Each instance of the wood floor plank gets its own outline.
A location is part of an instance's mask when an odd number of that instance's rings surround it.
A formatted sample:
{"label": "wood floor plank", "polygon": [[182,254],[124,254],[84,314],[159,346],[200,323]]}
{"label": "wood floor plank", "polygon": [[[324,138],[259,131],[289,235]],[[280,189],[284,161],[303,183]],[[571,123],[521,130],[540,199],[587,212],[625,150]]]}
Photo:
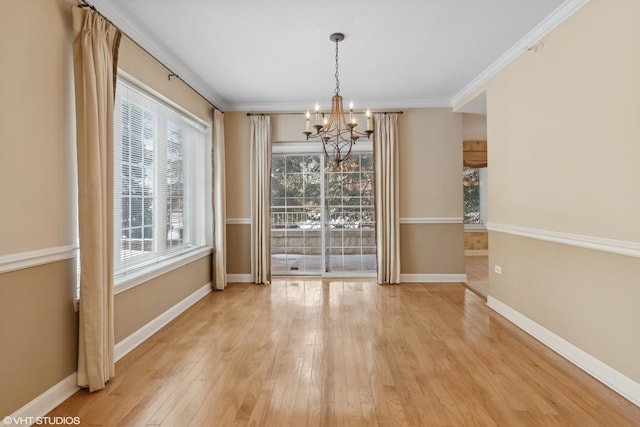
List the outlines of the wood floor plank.
{"label": "wood floor plank", "polygon": [[380,286],[368,280],[329,280],[289,278],[274,280],[271,286],[232,285],[226,290],[208,295],[117,363],[115,376],[103,391],[91,393],[81,390],[50,413],[50,417],[80,416],[82,426],[422,426],[495,426],[627,427],[640,426],[640,410],[486,307],[484,300],[461,284],[405,284],[397,286]]}

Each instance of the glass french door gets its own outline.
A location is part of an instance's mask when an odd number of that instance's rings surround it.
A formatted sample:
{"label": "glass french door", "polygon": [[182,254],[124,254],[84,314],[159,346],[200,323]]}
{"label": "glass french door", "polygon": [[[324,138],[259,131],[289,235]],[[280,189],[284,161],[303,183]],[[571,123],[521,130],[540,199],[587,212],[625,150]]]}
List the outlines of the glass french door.
{"label": "glass french door", "polygon": [[[375,276],[376,264],[373,158],[370,144],[364,142],[338,168],[333,161],[327,161],[320,148],[312,145],[275,144],[272,156],[271,193],[271,235],[272,275],[306,274],[317,275]],[[310,148],[320,149],[313,153]]]}

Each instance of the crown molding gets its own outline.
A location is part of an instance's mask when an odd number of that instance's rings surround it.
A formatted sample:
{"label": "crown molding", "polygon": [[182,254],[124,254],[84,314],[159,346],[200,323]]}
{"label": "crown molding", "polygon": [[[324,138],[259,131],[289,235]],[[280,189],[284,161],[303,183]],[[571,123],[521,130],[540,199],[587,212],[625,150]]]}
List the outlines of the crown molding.
{"label": "crown molding", "polygon": [[[261,103],[257,102],[239,103],[230,103],[225,106],[225,111],[244,112],[277,112],[281,113],[290,112],[298,112],[310,110],[314,107],[314,102],[299,102],[269,102]],[[388,101],[359,101],[359,103],[369,109],[374,113],[377,110],[393,109],[414,108],[451,108],[452,106],[450,99],[404,99],[406,100]],[[320,105],[321,110],[330,110],[330,104]]]}
{"label": "crown molding", "polygon": [[120,29],[122,33],[134,42],[139,45],[164,66],[168,68],[187,84],[191,86],[206,100],[220,109],[225,110],[228,103],[215,91],[187,66],[185,66],[183,61],[172,53],[166,46],[155,39],[148,36],[133,24],[129,20],[119,9],[114,3],[106,0],[88,0],[90,4],[97,8],[98,11]]}
{"label": "crown molding", "polygon": [[[206,83],[163,44],[154,38],[148,36],[129,21],[125,14],[114,3],[107,0],[90,0],[91,4],[97,7],[99,11],[116,25],[128,37],[145,49],[154,57],[196,90],[208,101],[224,111],[262,111],[266,112],[305,111],[313,107],[311,102],[231,102],[225,99]],[[589,0],[567,0],[512,47],[449,99],[403,99],[391,101],[375,101],[367,102],[367,107],[371,109],[430,108],[452,108],[479,89],[500,71],[525,52],[532,46],[589,2]]]}
{"label": "crown molding", "polygon": [[503,69],[543,38],[590,1],[591,0],[567,0],[552,13],[535,27],[487,68],[472,80],[461,90],[451,98],[451,104],[455,106],[480,88]]}

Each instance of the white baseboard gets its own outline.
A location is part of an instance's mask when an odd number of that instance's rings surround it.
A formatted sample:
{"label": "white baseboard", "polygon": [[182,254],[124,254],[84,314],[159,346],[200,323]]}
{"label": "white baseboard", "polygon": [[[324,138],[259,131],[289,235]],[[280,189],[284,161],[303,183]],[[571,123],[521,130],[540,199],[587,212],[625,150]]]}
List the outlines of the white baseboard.
{"label": "white baseboard", "polygon": [[613,390],[640,408],[640,384],[601,361],[560,337],[492,296],[488,296],[487,301],[488,306],[536,339],[575,365]]}
{"label": "white baseboard", "polygon": [[114,354],[115,361],[119,360],[178,316],[213,290],[210,282],[203,286],[154,319],[138,330],[122,340],[115,345]]}
{"label": "white baseboard", "polygon": [[[115,362],[120,359],[191,306],[208,294],[212,290],[211,283],[208,283],[132,334],[115,345],[114,354]],[[75,371],[74,373],[70,375],[16,411],[11,417],[42,417],[44,416],[81,388],[77,386],[77,375]]]}
{"label": "white baseboard", "polygon": [[13,418],[43,417],[52,410],[74,394],[81,388],[77,386],[77,378],[76,371],[32,400],[9,416]]}
{"label": "white baseboard", "polygon": [[465,283],[467,280],[467,274],[401,274],[400,278],[402,283]]}
{"label": "white baseboard", "polygon": [[227,274],[227,282],[230,283],[253,283],[252,279],[251,274]]}

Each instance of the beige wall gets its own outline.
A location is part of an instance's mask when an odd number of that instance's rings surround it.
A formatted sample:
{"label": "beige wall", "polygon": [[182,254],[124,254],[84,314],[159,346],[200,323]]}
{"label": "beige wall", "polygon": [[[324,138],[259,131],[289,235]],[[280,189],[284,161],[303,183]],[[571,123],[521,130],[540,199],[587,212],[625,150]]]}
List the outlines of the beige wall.
{"label": "beige wall", "polygon": [[135,287],[115,295],[114,313],[115,317],[115,343],[119,342],[147,324],[151,320],[159,316],[180,301],[184,299],[210,281],[212,264],[211,256],[206,256],[195,261]]}
{"label": "beige wall", "polygon": [[488,125],[491,147],[489,151],[490,209],[492,222],[553,230],[636,242],[640,241],[640,230],[638,226],[639,198],[629,196],[637,193],[637,160],[640,156],[640,144],[635,143],[640,106],[638,99],[640,92],[640,53],[636,41],[640,35],[640,2],[632,0],[593,0],[543,40],[544,48],[540,51],[523,55],[495,78],[488,87]]}
{"label": "beige wall", "polygon": [[0,218],[2,233],[0,240],[0,255],[4,255],[59,246],[75,244],[75,193],[69,190],[75,188],[74,107],[72,101],[73,89],[70,20],[70,6],[76,3],[71,0],[42,1],[28,0],[20,2],[3,2],[0,8],[0,52],[3,58],[0,70],[0,138],[2,149],[0,160],[0,199],[2,203]]}
{"label": "beige wall", "polygon": [[[399,118],[400,152],[400,216],[404,218],[462,217],[462,190],[461,181],[462,159],[462,114],[453,113],[450,109],[408,109]],[[452,227],[448,224],[431,224],[427,222],[420,224],[402,224],[401,237],[407,235],[407,239],[401,238],[402,274],[464,274],[463,244],[464,240],[462,226]],[[233,112],[225,114],[227,201],[227,217],[235,219],[246,219],[250,217],[249,154],[250,120],[245,113]],[[249,274],[249,264],[250,224],[228,224],[227,229],[228,261],[227,266],[229,274]],[[303,141],[304,115],[272,115],[272,138],[273,142]],[[413,235],[430,236],[420,240],[411,239]]]}
{"label": "beige wall", "polygon": [[[0,8],[0,53],[3,59],[0,69],[0,138],[3,154],[0,158],[0,223],[2,227],[0,242],[0,256],[76,244],[75,124],[73,90],[71,10],[76,0],[26,0],[18,2],[4,2]],[[76,285],[75,258],[0,274],[0,300],[4,304],[0,314],[0,339],[4,344],[0,367],[0,417],[12,413],[73,373],[76,369],[78,316],[72,308]],[[176,271],[117,295],[115,300],[117,342],[211,280],[211,257],[207,256]],[[210,105],[189,90],[177,79],[168,80],[166,71],[125,38],[120,48],[120,67],[198,116],[210,122]]]}
{"label": "beige wall", "polygon": [[33,268],[23,269],[0,274],[0,299],[2,306],[0,313],[0,339],[2,343],[2,355],[0,359],[0,418],[10,414],[54,385],[75,372],[77,365],[78,314],[74,312],[73,301],[75,294],[75,260],[67,260]]}
{"label": "beige wall", "polygon": [[206,122],[211,123],[211,104],[189,88],[183,81],[178,78],[168,78],[169,72],[159,63],[152,57],[147,54],[136,44],[126,37],[123,37],[121,43],[119,54],[118,65],[119,68],[139,80],[159,93]]}
{"label": "beige wall", "polygon": [[447,109],[409,109],[399,118],[400,152],[400,217],[407,218],[448,217],[462,217],[463,208],[462,195],[462,115]]}
{"label": "beige wall", "polygon": [[497,275],[490,268],[490,295],[510,306],[534,321],[634,380],[640,383],[640,347],[638,338],[640,321],[640,313],[637,307],[640,296],[638,282],[640,275],[640,263],[637,258],[580,248],[500,233],[490,232],[491,245],[489,259],[490,265],[501,264],[503,275]]}
{"label": "beige wall", "polygon": [[[462,189],[462,114],[454,113],[449,109],[407,109],[399,119],[400,153],[400,217],[410,219],[463,217]],[[427,223],[405,223],[401,225],[401,274],[464,274],[464,234],[462,224]]]}
{"label": "beige wall", "polygon": [[[487,94],[488,105],[489,173],[489,207],[491,223],[640,243],[637,161],[640,156],[640,146],[637,142],[637,125],[640,114],[640,50],[637,45],[640,35],[640,3],[635,0],[592,0],[544,39],[544,48],[535,53],[526,53],[489,82]],[[490,264],[501,264],[503,275],[490,274],[491,295],[636,381],[640,381],[640,341],[638,337],[640,289],[640,263],[637,258],[543,242],[532,238],[518,237],[492,232],[490,236]]]}
{"label": "beige wall", "polygon": [[401,224],[401,274],[464,274],[464,255],[463,224]]}
{"label": "beige wall", "polygon": [[486,115],[464,113],[462,114],[463,132],[463,141],[487,141],[487,120]]}
{"label": "beige wall", "polygon": [[[3,2],[0,8],[0,54],[3,58],[0,72],[0,142],[3,153],[0,157],[0,225],[0,256],[75,244],[75,125],[74,121],[70,9],[75,1],[48,1],[28,0],[20,2]],[[0,368],[0,416],[8,415],[75,371],[77,360],[77,317],[72,304],[75,291],[75,260],[67,260],[32,268],[0,273],[0,340],[3,344]]]}
{"label": "beige wall", "polygon": [[[250,154],[249,146],[250,136],[250,119],[245,113],[235,112],[228,112],[224,114],[225,132],[225,151],[226,163],[225,167],[226,179],[226,212],[227,218],[235,219],[240,218],[249,218],[251,213],[250,202],[250,172],[249,168]],[[231,241],[231,235],[226,238]]]}

